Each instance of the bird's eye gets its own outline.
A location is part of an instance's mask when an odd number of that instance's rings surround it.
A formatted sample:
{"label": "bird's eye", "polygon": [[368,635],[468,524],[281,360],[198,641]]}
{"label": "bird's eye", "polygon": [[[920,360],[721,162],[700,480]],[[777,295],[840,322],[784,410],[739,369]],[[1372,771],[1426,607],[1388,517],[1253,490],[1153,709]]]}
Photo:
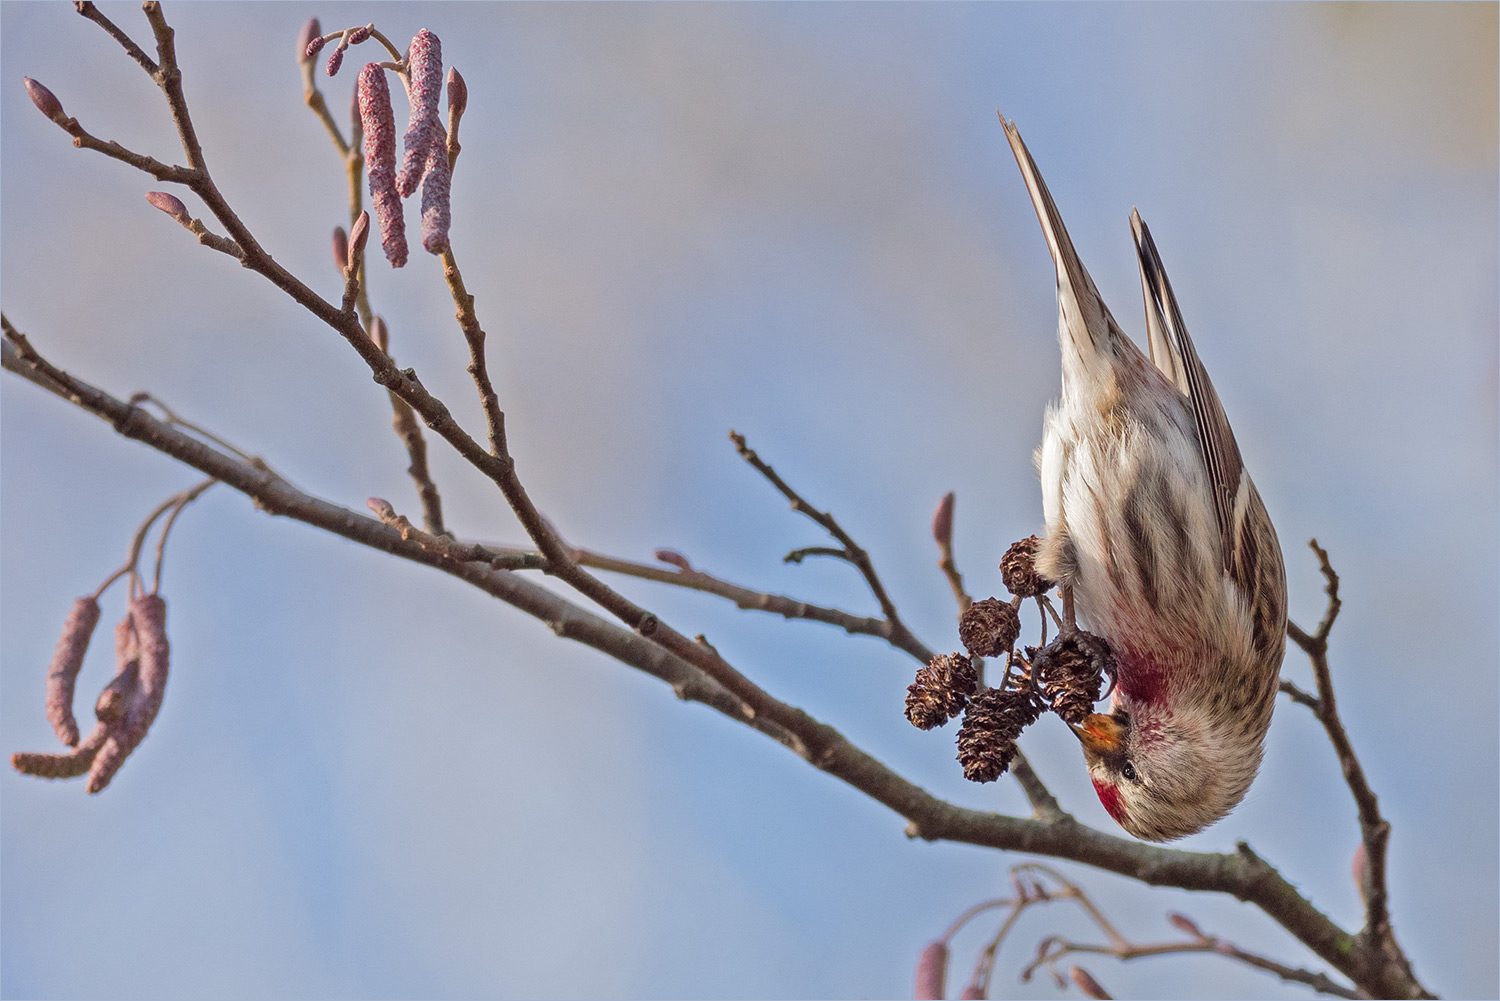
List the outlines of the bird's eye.
{"label": "bird's eye", "polygon": [[1128,781],[1134,782],[1138,781],[1138,775],[1132,764],[1128,762],[1123,765],[1121,772],[1122,777]]}

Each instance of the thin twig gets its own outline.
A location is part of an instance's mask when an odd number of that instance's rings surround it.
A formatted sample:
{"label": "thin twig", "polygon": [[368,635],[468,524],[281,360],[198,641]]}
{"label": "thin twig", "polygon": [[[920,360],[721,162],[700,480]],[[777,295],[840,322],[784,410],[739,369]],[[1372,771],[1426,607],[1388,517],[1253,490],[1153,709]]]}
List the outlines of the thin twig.
{"label": "thin twig", "polygon": [[1343,998],[1367,998],[1367,994],[1338,984],[1323,973],[1294,968],[1243,950],[1224,940],[1203,934],[1194,923],[1180,915],[1172,915],[1172,924],[1192,936],[1190,941],[1141,945],[1132,943],[1109,921],[1084,890],[1050,867],[1035,863],[1029,863],[1012,870],[1017,873],[1027,870],[1043,873],[1062,886],[1062,890],[1050,891],[1036,883],[1039,900],[1075,900],[1109,941],[1107,945],[1077,943],[1060,936],[1048,936],[1039,943],[1036,958],[1020,972],[1022,982],[1029,981],[1038,969],[1046,967],[1060,988],[1066,981],[1056,964],[1065,956],[1076,954],[1108,955],[1124,961],[1151,956],[1207,952],[1218,954],[1274,974],[1287,981],[1305,984],[1322,993]]}
{"label": "thin twig", "polygon": [[175,522],[185,508],[217,481],[210,479],[177,495],[159,536],[156,552],[155,568],[151,593],[156,594],[160,592],[161,581],[164,565],[165,548]]}
{"label": "thin twig", "polygon": [[1395,943],[1387,905],[1386,863],[1391,824],[1380,815],[1377,797],[1370,787],[1338,713],[1328,658],[1328,638],[1342,605],[1339,595],[1339,579],[1326,553],[1314,539],[1308,543],[1318,558],[1328,600],[1324,615],[1315,633],[1310,635],[1289,620],[1287,634],[1310,658],[1318,693],[1315,699],[1291,697],[1313,709],[1323,726],[1339,760],[1344,777],[1356,804],[1366,856],[1362,893],[1366,908],[1366,920],[1361,935],[1402,963],[1405,957]]}
{"label": "thin twig", "polygon": [[730,438],[740,456],[767,479],[789,502],[792,510],[808,517],[830,534],[843,547],[838,555],[852,564],[859,570],[880,607],[883,616],[897,633],[909,633],[875,569],[867,552],[855,542],[831,514],[817,509],[807,502],[768,464],[749,448],[743,435],[730,431]]}
{"label": "thin twig", "polygon": [[474,297],[468,293],[451,245],[441,253],[445,279],[456,308],[456,317],[470,353],[470,359],[467,370],[476,384],[488,430],[491,454],[498,457],[507,455],[505,417],[498,404],[498,398],[488,373],[485,346],[486,336],[474,308]]}
{"label": "thin twig", "polygon": [[150,75],[155,76],[159,71],[157,64],[130,38],[88,0],[81,0],[75,3],[75,9],[82,15],[98,24],[125,49],[126,53]]}
{"label": "thin twig", "polygon": [[[854,635],[866,635],[883,639],[907,653],[920,663],[927,664],[935,654],[912,635],[895,632],[886,620],[854,615],[840,609],[816,605],[784,595],[753,590],[718,577],[692,566],[686,559],[674,553],[668,562],[676,569],[623,559],[569,545],[570,556],[582,566],[654,581],[712,594],[729,600],[741,609],[767,612],[789,619],[802,619],[832,625]],[[489,549],[502,553],[523,552],[522,547],[493,546]]]}

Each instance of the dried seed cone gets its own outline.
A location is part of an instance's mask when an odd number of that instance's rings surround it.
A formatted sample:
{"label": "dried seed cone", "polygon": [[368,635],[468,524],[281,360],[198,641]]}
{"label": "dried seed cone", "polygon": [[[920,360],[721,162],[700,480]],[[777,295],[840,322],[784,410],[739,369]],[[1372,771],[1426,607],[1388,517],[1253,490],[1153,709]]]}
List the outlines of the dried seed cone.
{"label": "dried seed cone", "polygon": [[1006,772],[1016,753],[1016,740],[1025,727],[1036,721],[1039,715],[1039,708],[1028,691],[1015,689],[1005,690],[991,688],[983,690],[971,698],[957,740],[959,761],[968,780],[978,782],[994,781]]}
{"label": "dried seed cone", "polygon": [[79,733],[72,707],[76,682],[91,638],[100,616],[100,608],[93,596],[74,600],[65,621],[62,632],[48,667],[45,685],[45,704],[47,717],[59,739],[70,747],[79,743]]}
{"label": "dried seed cone", "polygon": [[999,564],[1005,586],[1016,596],[1025,598],[1043,594],[1056,583],[1039,574],[1034,567],[1040,540],[1035,534],[1011,545]]}
{"label": "dried seed cone", "polygon": [[968,656],[960,653],[937,656],[925,667],[918,671],[913,684],[908,687],[905,715],[912,724],[920,729],[929,730],[940,726],[962,711],[977,685],[977,673]]}
{"label": "dried seed cone", "polygon": [[1078,631],[1066,636],[1060,636],[1032,657],[1033,675],[1038,679],[1047,702],[1055,713],[1067,722],[1077,724],[1091,713],[1100,696],[1103,675],[1109,663],[1108,645],[1100,638],[1089,633]]}
{"label": "dried seed cone", "polygon": [[974,603],[961,615],[958,628],[960,640],[973,656],[994,657],[1005,655],[1011,649],[1021,629],[1017,610],[1008,603],[992,597]]}

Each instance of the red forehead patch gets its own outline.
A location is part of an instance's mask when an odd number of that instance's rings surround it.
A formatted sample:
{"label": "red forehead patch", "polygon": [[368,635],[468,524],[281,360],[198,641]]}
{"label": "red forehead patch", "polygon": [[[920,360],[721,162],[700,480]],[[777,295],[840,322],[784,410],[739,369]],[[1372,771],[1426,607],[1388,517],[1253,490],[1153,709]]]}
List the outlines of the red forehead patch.
{"label": "red forehead patch", "polygon": [[1116,822],[1123,823],[1124,811],[1118,789],[1115,785],[1106,785],[1094,778],[1093,784],[1097,794],[1104,808]]}

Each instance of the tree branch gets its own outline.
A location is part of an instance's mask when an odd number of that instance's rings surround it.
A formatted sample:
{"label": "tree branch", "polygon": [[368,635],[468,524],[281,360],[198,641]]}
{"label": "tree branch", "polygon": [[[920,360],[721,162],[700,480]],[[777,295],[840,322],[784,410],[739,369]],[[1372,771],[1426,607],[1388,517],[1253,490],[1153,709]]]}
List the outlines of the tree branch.
{"label": "tree branch", "polygon": [[[698,701],[777,740],[810,763],[908,819],[908,835],[929,840],[948,840],[1075,861],[1157,885],[1222,892],[1257,906],[1334,967],[1375,996],[1430,997],[1404,962],[1342,930],[1245,844],[1229,854],[1194,852],[1160,847],[1098,832],[1066,816],[1049,822],[963,808],[934,797],[850,742],[838,730],[769,695],[727,664],[709,645],[683,639],[658,644],[615,626],[517,574],[475,561],[461,562],[381,522],[301,492],[267,468],[227,454],[48,363],[3,316],[3,367],[110,422],[117,432],[166,453],[246,494],[268,513],[287,516],[378,550],[440,569],[547,623],[560,636],[580,642],[669,683],[680,698]],[[722,664],[717,673],[705,672],[673,646],[697,647]]]}
{"label": "tree branch", "polygon": [[831,535],[841,546],[842,550],[832,550],[820,547],[795,551],[786,558],[796,563],[804,555],[814,553],[839,556],[854,565],[864,578],[892,631],[899,636],[915,639],[905,625],[874,568],[867,552],[855,542],[831,514],[814,508],[783,480],[781,476],[754,451],[748,447],[744,436],[731,430],[730,438],[740,456],[765,477],[790,503],[792,510],[807,516]]}
{"label": "tree branch", "polygon": [[1395,940],[1389,917],[1386,869],[1390,824],[1380,814],[1377,798],[1370,787],[1338,713],[1328,658],[1328,642],[1332,627],[1341,609],[1338,575],[1331,566],[1327,552],[1313,539],[1308,543],[1318,559],[1328,601],[1324,615],[1316,631],[1311,636],[1290,620],[1287,627],[1288,637],[1305,652],[1311,661],[1318,695],[1313,698],[1286,680],[1280,687],[1295,701],[1312,709],[1322,724],[1339,760],[1344,778],[1356,803],[1365,853],[1361,890],[1366,909],[1365,926],[1359,936],[1383,951],[1395,961],[1405,965],[1407,961]]}

